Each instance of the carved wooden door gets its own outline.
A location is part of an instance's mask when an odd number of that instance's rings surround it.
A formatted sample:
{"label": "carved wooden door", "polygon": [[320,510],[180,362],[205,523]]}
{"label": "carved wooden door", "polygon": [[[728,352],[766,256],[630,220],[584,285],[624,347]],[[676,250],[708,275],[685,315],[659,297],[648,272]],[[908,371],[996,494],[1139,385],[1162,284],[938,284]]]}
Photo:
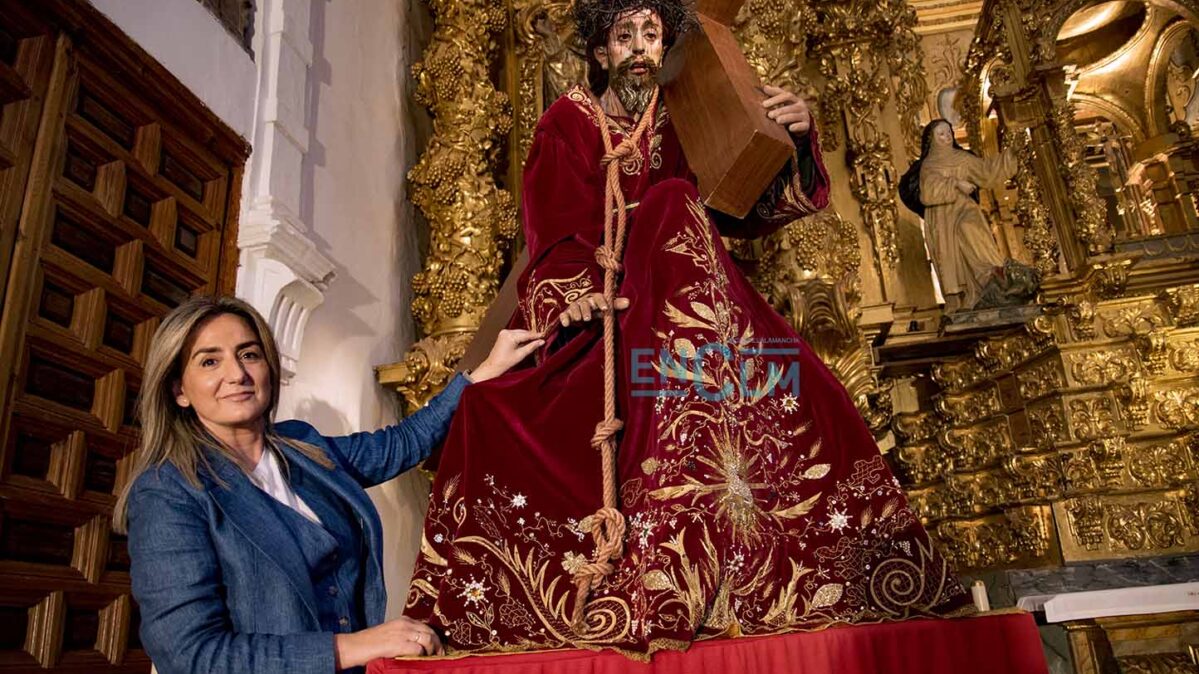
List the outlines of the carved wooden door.
{"label": "carved wooden door", "polygon": [[138,613],[130,597],[126,540],[111,531],[111,510],[127,473],[137,434],[133,412],[148,343],[160,317],[191,294],[230,290],[236,263],[236,198],[247,147],[171,76],[85,2],[0,0],[0,267],[3,296],[0,341],[0,671],[41,667],[63,672],[145,672],[151,666],[137,638]]}

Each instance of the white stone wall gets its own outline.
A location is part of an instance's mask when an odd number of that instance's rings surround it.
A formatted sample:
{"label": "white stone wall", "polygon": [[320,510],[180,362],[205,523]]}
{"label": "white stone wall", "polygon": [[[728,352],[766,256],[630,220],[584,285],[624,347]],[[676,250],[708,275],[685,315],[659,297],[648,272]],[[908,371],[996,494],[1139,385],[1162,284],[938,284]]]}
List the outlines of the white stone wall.
{"label": "white stone wall", "polygon": [[[402,40],[407,31],[407,3],[396,0],[314,0],[311,13],[313,56],[308,114],[311,136],[300,179],[303,197],[300,212],[318,249],[335,263],[335,275],[308,323],[294,380],[285,388],[278,418],[301,417],[327,435],[374,429],[396,421],[397,400],[375,382],[373,366],[399,360],[415,337],[410,315],[410,277],[420,268],[410,207],[405,200],[405,175],[414,155],[406,99],[408,71]],[[428,482],[411,473],[371,491],[385,526],[385,564],[389,597],[389,616],[399,616],[418,546]]]}
{"label": "white stone wall", "polygon": [[210,13],[197,0],[90,0],[93,4],[153,57],[165,66],[231,128],[245,138],[250,138],[253,124],[257,74],[253,59]]}
{"label": "white stone wall", "polygon": [[[242,253],[237,292],[270,318],[281,343],[287,375],[277,418],[302,418],[329,436],[373,429],[397,421],[397,400],[375,382],[373,366],[399,360],[414,339],[409,278],[420,268],[411,205],[406,202],[405,175],[420,150],[413,141],[409,67],[419,53],[419,0],[257,0],[253,59],[196,0],[93,0],[94,4],[173,73],[233,129],[251,141],[254,149],[245,174],[239,243]],[[384,522],[389,618],[401,612],[419,539],[428,486],[420,475],[409,474],[370,491]]]}

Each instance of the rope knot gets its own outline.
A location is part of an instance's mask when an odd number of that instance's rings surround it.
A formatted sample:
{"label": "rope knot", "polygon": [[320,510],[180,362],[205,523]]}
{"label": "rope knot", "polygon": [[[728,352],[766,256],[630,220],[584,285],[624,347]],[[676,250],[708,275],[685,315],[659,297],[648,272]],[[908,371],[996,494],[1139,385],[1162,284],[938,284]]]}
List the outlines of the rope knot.
{"label": "rope knot", "polygon": [[613,438],[613,436],[623,428],[623,422],[618,419],[608,419],[598,422],[590,445],[596,448],[600,448],[607,442]]}
{"label": "rope knot", "polygon": [[607,245],[602,245],[596,248],[595,257],[602,269],[611,271],[620,272],[622,267],[619,257],[611,247]]}
{"label": "rope knot", "polygon": [[625,139],[613,149],[605,153],[601,159],[601,165],[607,167],[614,162],[622,162],[627,158],[635,151],[636,147],[633,142],[634,138],[630,137]]}
{"label": "rope knot", "polygon": [[591,533],[595,543],[595,553],[592,560],[577,567],[573,572],[573,580],[576,586],[576,600],[572,622],[576,629],[581,629],[585,604],[590,591],[599,585],[614,569],[612,562],[618,560],[623,551],[623,541],[626,530],[625,516],[616,508],[604,507],[582,520],[579,525],[580,529]]}

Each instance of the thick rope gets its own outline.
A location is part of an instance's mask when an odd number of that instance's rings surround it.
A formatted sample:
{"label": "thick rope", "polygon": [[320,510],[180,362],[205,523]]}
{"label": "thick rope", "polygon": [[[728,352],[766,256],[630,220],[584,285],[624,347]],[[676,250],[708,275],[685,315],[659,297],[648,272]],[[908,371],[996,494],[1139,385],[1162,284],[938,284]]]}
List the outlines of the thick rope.
{"label": "thick rope", "polygon": [[616,479],[616,434],[624,424],[616,417],[615,308],[617,274],[620,270],[627,220],[626,200],[620,185],[620,164],[634,153],[640,153],[641,139],[655,115],[658,93],[657,87],[634,130],[617,146],[613,147],[607,116],[600,105],[595,105],[605,150],[600,164],[606,168],[604,234],[604,244],[596,250],[596,260],[604,270],[604,299],[609,309],[603,313],[604,375],[604,420],[597,425],[591,444],[601,451],[603,478],[603,507],[582,521],[581,527],[591,532],[595,545],[593,559],[572,572],[577,594],[572,622],[577,631],[583,628],[584,608],[590,592],[614,569],[613,564],[622,554],[626,526],[624,517],[618,507]]}

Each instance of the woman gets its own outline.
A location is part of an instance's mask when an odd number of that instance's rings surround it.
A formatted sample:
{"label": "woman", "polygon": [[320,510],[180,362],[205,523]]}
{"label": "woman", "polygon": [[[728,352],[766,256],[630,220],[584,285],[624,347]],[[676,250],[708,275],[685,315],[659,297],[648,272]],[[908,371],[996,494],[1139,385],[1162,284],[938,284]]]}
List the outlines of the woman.
{"label": "woman", "polygon": [[328,674],[335,671],[357,671],[372,658],[443,652],[437,636],[427,625],[405,618],[385,623],[380,519],[364,489],[390,479],[421,461],[444,436],[464,386],[500,375],[542,345],[539,334],[527,331],[503,331],[486,361],[471,374],[456,376],[441,394],[402,423],[371,433],[325,438],[304,421],[272,422],[279,391],[279,355],[268,325],[250,305],[233,298],[196,297],[171,312],[158,328],[147,360],[139,406],[142,434],[131,478],[115,509],[116,528],[128,532],[133,594],[141,610],[141,639],[161,674],[218,673]]}
{"label": "woman", "polygon": [[929,247],[946,302],[946,312],[974,307],[984,288],[992,278],[1003,279],[1005,262],[975,195],[978,187],[995,189],[1002,186],[1015,172],[1015,160],[1009,152],[985,160],[961,148],[955,143],[952,126],[945,120],[938,118],[924,128],[921,158],[911,166],[901,182],[901,196],[908,207],[924,218]]}

